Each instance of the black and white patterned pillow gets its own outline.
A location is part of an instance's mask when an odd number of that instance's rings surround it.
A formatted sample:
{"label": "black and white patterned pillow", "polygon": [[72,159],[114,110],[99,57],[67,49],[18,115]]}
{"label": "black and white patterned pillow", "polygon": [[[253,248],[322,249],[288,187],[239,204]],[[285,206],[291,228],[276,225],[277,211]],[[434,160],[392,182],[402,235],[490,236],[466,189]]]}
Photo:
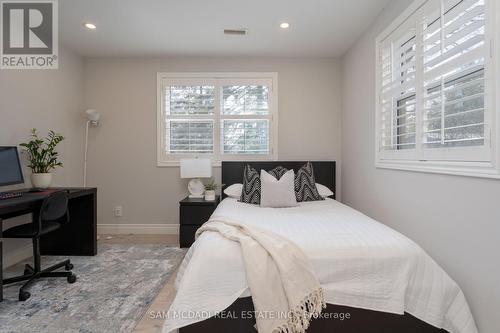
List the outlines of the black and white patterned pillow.
{"label": "black and white patterned pillow", "polygon": [[278,180],[289,170],[281,166],[278,166],[268,172],[270,174],[276,178]]}
{"label": "black and white patterned pillow", "polygon": [[244,203],[253,204],[260,204],[261,194],[261,182],[259,173],[254,168],[249,165],[246,165],[244,170],[243,179],[243,185],[240,199],[239,201]]}
{"label": "black and white patterned pillow", "polygon": [[309,161],[308,163],[299,169],[295,177],[295,191],[297,202],[312,201],[316,201],[325,200],[320,195],[317,189],[312,165]]}

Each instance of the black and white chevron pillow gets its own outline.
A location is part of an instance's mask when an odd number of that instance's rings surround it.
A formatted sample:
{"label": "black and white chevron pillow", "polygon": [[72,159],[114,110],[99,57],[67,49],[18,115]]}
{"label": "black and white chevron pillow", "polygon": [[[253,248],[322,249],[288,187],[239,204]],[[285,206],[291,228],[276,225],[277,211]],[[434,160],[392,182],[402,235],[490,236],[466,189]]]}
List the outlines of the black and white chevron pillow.
{"label": "black and white chevron pillow", "polygon": [[243,185],[240,199],[239,201],[244,203],[253,204],[260,204],[261,194],[261,182],[259,173],[254,168],[249,165],[246,165],[243,176]]}
{"label": "black and white chevron pillow", "polygon": [[297,202],[312,201],[316,201],[325,200],[320,195],[317,189],[312,165],[309,161],[308,163],[299,169],[295,177],[295,191]]}
{"label": "black and white chevron pillow", "polygon": [[276,178],[278,180],[289,170],[281,166],[278,166],[268,172],[270,174]]}

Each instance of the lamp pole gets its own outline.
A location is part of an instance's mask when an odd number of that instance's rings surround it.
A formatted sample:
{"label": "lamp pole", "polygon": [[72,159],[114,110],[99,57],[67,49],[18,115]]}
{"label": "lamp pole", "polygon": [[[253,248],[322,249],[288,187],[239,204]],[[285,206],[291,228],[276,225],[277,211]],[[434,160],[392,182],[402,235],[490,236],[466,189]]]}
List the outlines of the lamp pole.
{"label": "lamp pole", "polygon": [[85,130],[85,144],[84,155],[83,178],[83,187],[86,187],[87,183],[87,170],[88,150],[88,142],[89,128],[90,126],[95,127],[99,126],[99,124],[100,114],[94,110],[90,109],[85,112],[88,120],[86,121]]}

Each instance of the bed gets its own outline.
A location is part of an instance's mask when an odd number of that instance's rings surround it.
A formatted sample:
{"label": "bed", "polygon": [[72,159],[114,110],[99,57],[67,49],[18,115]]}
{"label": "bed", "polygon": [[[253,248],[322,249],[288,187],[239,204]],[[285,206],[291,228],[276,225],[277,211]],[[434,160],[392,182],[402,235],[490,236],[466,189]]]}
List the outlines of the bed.
{"label": "bed", "polygon": [[[292,208],[264,208],[242,203],[232,198],[224,198],[212,216],[226,216],[249,225],[254,225],[284,236],[300,246],[310,259],[325,294],[327,306],[322,317],[312,320],[308,333],[338,332],[420,332],[476,333],[477,330],[462,292],[453,280],[413,242],[397,232],[334,200],[334,196],[323,201],[306,202]],[[189,251],[179,270],[177,281],[178,292],[170,310],[163,332],[178,328],[181,333],[216,332],[255,332],[252,301],[237,243],[228,240],[215,233],[205,232],[198,239]],[[297,170],[306,162],[222,162],[222,182],[227,185],[241,182],[244,165],[249,164],[255,168],[269,170],[277,166]],[[335,162],[313,162],[316,183],[324,184],[335,193]]]}

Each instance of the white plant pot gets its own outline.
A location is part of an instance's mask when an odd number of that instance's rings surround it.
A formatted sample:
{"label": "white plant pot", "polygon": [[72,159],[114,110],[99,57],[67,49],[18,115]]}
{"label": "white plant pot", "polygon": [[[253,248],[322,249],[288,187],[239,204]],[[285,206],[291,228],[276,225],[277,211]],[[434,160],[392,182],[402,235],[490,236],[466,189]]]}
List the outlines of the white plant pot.
{"label": "white plant pot", "polygon": [[215,201],[215,191],[213,190],[208,190],[206,191],[205,192],[205,200],[208,201]]}
{"label": "white plant pot", "polygon": [[52,173],[34,173],[30,175],[32,186],[36,188],[49,188],[52,182]]}

